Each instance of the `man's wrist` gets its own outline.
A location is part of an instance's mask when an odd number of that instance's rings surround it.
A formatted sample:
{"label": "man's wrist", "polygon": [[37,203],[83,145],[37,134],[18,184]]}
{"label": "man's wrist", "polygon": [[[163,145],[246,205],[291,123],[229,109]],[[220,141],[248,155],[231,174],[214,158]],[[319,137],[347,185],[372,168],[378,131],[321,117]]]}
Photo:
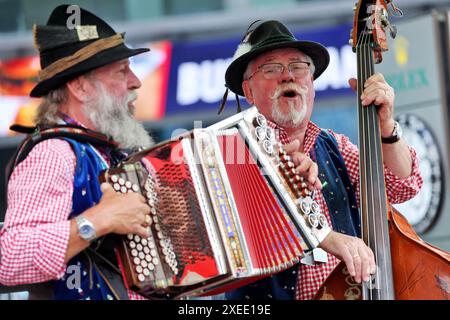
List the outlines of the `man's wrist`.
{"label": "man's wrist", "polygon": [[83,215],[79,215],[75,218],[77,225],[78,235],[84,240],[88,242],[90,242],[94,241],[97,237],[97,235],[95,227],[92,222]]}
{"label": "man's wrist", "polygon": [[105,221],[102,219],[102,215],[99,210],[98,206],[94,206],[84,212],[83,211],[83,216],[85,216],[94,226],[96,231],[97,237],[100,237],[112,232],[111,231],[110,228],[110,224]]}
{"label": "man's wrist", "polygon": [[380,125],[381,137],[390,137],[394,131],[395,123],[394,119],[391,119],[385,122]]}

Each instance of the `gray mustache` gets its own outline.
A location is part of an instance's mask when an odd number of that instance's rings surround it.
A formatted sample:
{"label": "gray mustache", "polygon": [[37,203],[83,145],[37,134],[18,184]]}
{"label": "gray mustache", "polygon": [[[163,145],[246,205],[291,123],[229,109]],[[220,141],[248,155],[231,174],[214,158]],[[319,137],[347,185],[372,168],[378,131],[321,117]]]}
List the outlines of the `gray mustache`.
{"label": "gray mustache", "polygon": [[282,93],[289,90],[289,91],[293,91],[297,94],[302,96],[308,92],[307,87],[303,87],[296,84],[290,83],[291,84],[282,85],[276,88],[275,92],[274,93],[271,98],[272,100],[277,99],[282,95]]}
{"label": "gray mustache", "polygon": [[128,94],[127,101],[126,103],[128,104],[130,102],[137,100],[138,96],[137,92],[136,91],[132,91]]}

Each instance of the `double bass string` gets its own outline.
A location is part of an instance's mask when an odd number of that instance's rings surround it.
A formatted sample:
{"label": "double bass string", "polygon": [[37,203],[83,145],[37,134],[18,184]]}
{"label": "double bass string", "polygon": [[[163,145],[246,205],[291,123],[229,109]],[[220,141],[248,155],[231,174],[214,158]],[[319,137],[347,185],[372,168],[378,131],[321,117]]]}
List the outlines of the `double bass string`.
{"label": "double bass string", "polygon": [[[387,217],[383,209],[383,205],[386,204],[386,195],[380,186],[384,184],[383,166],[380,139],[380,132],[376,106],[366,107],[362,106],[361,100],[358,100],[361,113],[360,118],[360,141],[361,145],[360,149],[361,157],[360,163],[361,175],[361,210],[367,224],[363,229],[366,235],[364,238],[368,246],[373,249],[377,265],[382,264],[382,269],[385,274],[381,274],[378,271],[375,275],[375,287],[369,282],[368,294],[370,299],[388,298],[390,283],[389,279],[390,275],[390,251],[388,251],[390,246],[388,242],[385,217]],[[360,90],[358,90],[359,96],[362,92],[364,83],[370,76],[374,74],[374,65],[370,42],[370,34],[367,30],[367,25],[359,42],[358,43],[358,57],[359,79]],[[370,217],[368,209],[371,209],[371,215]],[[376,186],[378,186],[377,190],[374,190]],[[377,288],[379,291],[372,290]]]}
{"label": "double bass string", "polygon": [[[373,108],[363,107],[360,97],[364,88],[364,84],[370,74],[370,49],[368,45],[370,37],[366,27],[358,42],[358,95],[358,101],[360,116],[360,151],[361,157],[360,164],[361,188],[360,192],[361,202],[361,214],[364,215],[364,221],[363,229],[365,233],[365,240],[368,246],[372,248],[376,245],[376,233],[372,233],[373,229],[368,227],[370,226],[368,210],[375,211],[373,197],[368,196],[373,194],[373,174],[373,166],[370,140],[370,128],[372,121],[370,116]],[[373,292],[370,287],[368,291],[363,284],[364,292],[369,295],[369,299],[373,299]],[[378,262],[378,250],[373,251]],[[375,243],[371,243],[373,238],[375,238]],[[372,220],[372,224],[376,223]]]}
{"label": "double bass string", "polygon": [[366,168],[366,156],[364,151],[366,142],[365,134],[366,128],[365,130],[366,122],[365,124],[364,110],[363,110],[360,98],[362,91],[364,80],[361,74],[363,70],[362,65],[362,61],[361,44],[363,36],[358,38],[358,42],[356,46],[357,50],[357,69],[358,73],[357,82],[357,91],[358,95],[357,100],[358,107],[357,109],[359,121],[359,134],[360,156],[359,166],[360,168],[360,193],[361,221],[361,232],[363,239],[365,238],[369,239],[367,232],[368,232],[366,224],[362,223],[367,220],[366,211],[363,209],[368,202],[366,190],[364,188],[365,185],[367,185],[366,181],[366,176],[365,172]]}
{"label": "double bass string", "polygon": [[[375,255],[376,263],[380,261],[377,248],[377,235],[373,227],[376,223],[374,214],[369,215],[369,210],[375,213],[375,205],[373,196],[375,191],[373,187],[374,185],[374,167],[372,149],[375,146],[375,157],[376,155],[376,147],[372,140],[373,128],[373,112],[375,108],[373,105],[369,107],[364,107],[365,118],[368,123],[365,133],[366,133],[366,147],[363,151],[368,153],[367,159],[368,167],[367,174],[368,178],[367,191],[368,195],[373,195],[369,198],[370,204],[370,208],[369,205],[366,212],[368,221],[367,229],[369,234],[368,239],[368,246],[373,249]],[[365,73],[364,78],[364,82],[372,74],[370,69],[372,60],[370,48],[370,36],[366,33],[363,48],[364,52],[363,57],[365,63],[364,70]],[[371,300],[373,299],[374,289],[371,285],[368,291]],[[375,275],[377,281],[378,275]]]}
{"label": "double bass string", "polygon": [[[386,202],[381,200],[384,199],[382,192],[383,192],[381,187],[377,188],[378,198],[378,208],[376,208],[374,202],[373,220],[375,243],[373,244],[376,249],[378,259],[377,260],[377,264],[381,262],[385,265],[384,266],[383,270],[388,270],[388,264],[387,266],[388,259],[385,248],[389,248],[389,244],[385,243],[386,236],[385,232],[386,232],[383,219],[385,215],[383,215],[383,204],[385,207]],[[383,161],[380,146],[380,139],[381,135],[377,113],[376,106],[368,108],[371,115],[370,119],[372,124],[372,130],[370,130],[374,144],[375,157],[374,164],[376,174],[374,176],[379,182],[378,186],[384,183],[384,176],[382,171],[382,167]],[[387,296],[389,284],[387,280],[387,276],[378,273],[375,275],[376,283],[380,285],[377,289],[384,290],[384,294],[381,296]],[[370,67],[370,75],[374,74],[374,66],[373,59],[370,59],[369,69]],[[380,239],[377,239],[377,229],[381,234]],[[384,255],[382,261],[380,261],[379,256],[380,254]],[[380,240],[382,245],[380,249],[378,247]],[[381,285],[380,281],[381,279],[385,285]],[[370,55],[370,48],[367,46],[369,53]],[[376,212],[375,209],[379,209]],[[378,221],[378,227],[376,225]]]}

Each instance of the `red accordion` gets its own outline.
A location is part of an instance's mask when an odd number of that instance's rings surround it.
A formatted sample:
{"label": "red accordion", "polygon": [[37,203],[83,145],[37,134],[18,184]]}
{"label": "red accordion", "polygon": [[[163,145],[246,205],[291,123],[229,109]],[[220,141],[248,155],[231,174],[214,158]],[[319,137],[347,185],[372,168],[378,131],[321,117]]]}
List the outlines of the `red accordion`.
{"label": "red accordion", "polygon": [[131,234],[124,237],[117,249],[120,264],[126,284],[132,289],[149,298],[169,299],[192,295],[216,294],[248,283],[286,269],[312,255],[313,249],[323,240],[330,230],[325,218],[300,176],[295,173],[294,165],[277,140],[275,131],[268,126],[264,117],[252,108],[205,129],[196,129],[176,139],[161,143],[151,148],[132,155],[119,165],[106,171],[100,179],[110,183],[117,192],[140,192],[146,199],[151,209],[151,214],[148,218],[152,235],[147,240]]}

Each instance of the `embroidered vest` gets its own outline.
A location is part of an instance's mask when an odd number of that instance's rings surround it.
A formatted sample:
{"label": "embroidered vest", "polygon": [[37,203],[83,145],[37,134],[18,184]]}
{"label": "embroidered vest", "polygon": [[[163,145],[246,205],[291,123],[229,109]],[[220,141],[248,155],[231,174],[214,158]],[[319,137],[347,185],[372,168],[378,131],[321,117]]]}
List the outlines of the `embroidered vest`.
{"label": "embroidered vest", "polygon": [[[28,134],[17,150],[7,167],[6,174],[6,180],[8,181],[15,167],[24,160],[35,145],[49,139],[57,138],[67,140],[75,154],[77,160],[75,169],[72,202],[72,210],[69,218],[73,218],[99,202],[102,195],[98,179],[99,174],[107,166],[98,154],[94,151],[92,144],[105,151],[113,166],[123,159],[124,155],[118,151],[116,143],[99,133],[69,122],[65,124],[45,128],[14,125],[9,128],[16,132]],[[43,283],[26,285],[30,295],[30,299],[114,299],[128,299],[128,295],[123,283],[114,253],[115,235],[108,235],[97,240],[88,248],[73,258],[68,264],[65,276],[59,280]]]}
{"label": "embroidered vest", "polygon": [[[128,299],[127,294],[121,279],[120,275],[115,268],[117,264],[113,249],[114,245],[114,236],[110,235],[96,240],[92,243],[90,247],[80,253],[71,259],[67,265],[66,274],[62,279],[54,281],[54,300],[101,300]],[[94,150],[92,146],[86,143],[82,143],[72,139],[64,138],[65,141],[69,142],[76,156],[77,160],[74,177],[74,187],[72,199],[73,204],[72,211],[69,218],[71,219],[98,203],[102,195],[98,179],[99,173],[107,167],[100,157]],[[107,261],[103,261],[98,258],[98,254],[107,259]]]}

